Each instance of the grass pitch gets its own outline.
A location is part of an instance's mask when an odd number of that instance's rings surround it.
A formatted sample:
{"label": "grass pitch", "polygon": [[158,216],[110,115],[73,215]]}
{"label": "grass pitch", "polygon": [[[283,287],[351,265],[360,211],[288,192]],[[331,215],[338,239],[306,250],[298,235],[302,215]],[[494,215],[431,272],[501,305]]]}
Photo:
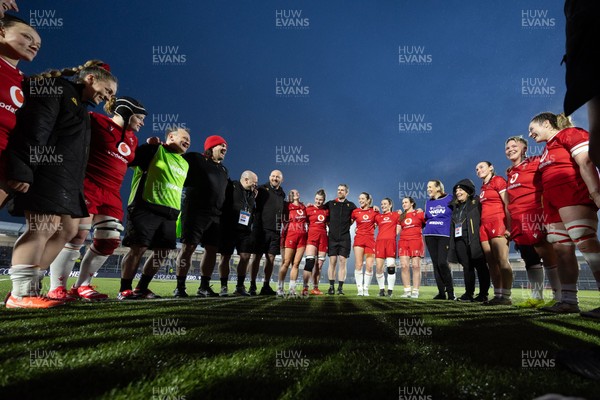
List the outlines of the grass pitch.
{"label": "grass pitch", "polygon": [[[420,299],[378,298],[373,284],[368,297],[357,297],[354,285],[345,285],[346,296],[312,296],[307,299],[278,299],[274,297],[191,299],[170,298],[175,283],[155,281],[150,286],[156,294],[170,297],[161,300],[91,303],[80,302],[49,310],[0,310],[0,399],[260,399],[531,399],[549,392],[592,399],[600,398],[600,382],[581,377],[562,368],[556,357],[560,350],[585,350],[600,346],[600,322],[584,319],[577,315],[555,315],[503,306],[487,307],[477,304],[430,300],[436,292],[434,288],[422,288]],[[114,297],[118,290],[118,279],[95,279],[98,290]],[[582,311],[599,306],[598,292],[580,292]],[[9,291],[9,281],[0,281],[0,294]],[[188,283],[188,293],[195,294],[197,283]],[[516,290],[512,298],[518,302],[523,292]]]}

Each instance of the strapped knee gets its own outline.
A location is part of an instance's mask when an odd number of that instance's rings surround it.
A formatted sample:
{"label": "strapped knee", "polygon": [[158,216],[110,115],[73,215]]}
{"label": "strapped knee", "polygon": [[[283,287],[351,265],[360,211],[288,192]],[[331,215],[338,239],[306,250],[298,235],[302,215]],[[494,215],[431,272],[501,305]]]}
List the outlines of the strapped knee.
{"label": "strapped knee", "polygon": [[597,221],[592,219],[579,219],[565,224],[568,234],[574,243],[577,245],[589,239],[596,238],[597,226]]}
{"label": "strapped knee", "polygon": [[392,275],[395,274],[395,258],[388,257],[387,259],[386,257],[386,263],[388,274]]}
{"label": "strapped knee", "polygon": [[572,245],[574,244],[566,229],[552,228],[554,229],[548,229],[547,237],[547,241],[552,244]]}
{"label": "strapped knee", "polygon": [[307,256],[306,259],[305,263],[304,270],[308,272],[312,272],[315,265],[315,260],[314,256]]}
{"label": "strapped knee", "polygon": [[93,249],[98,253],[102,255],[109,256],[113,254],[116,248],[118,248],[120,244],[120,235],[125,229],[118,219],[111,218],[95,223],[93,226],[94,231],[93,236]]}

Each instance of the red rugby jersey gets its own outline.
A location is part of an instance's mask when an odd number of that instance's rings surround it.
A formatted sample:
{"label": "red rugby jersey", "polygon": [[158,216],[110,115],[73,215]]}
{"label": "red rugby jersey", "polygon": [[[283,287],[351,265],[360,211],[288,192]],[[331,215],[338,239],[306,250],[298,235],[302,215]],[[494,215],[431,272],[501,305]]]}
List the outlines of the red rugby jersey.
{"label": "red rugby jersey", "polygon": [[482,207],[481,219],[485,219],[487,218],[505,214],[503,201],[500,195],[507,190],[507,181],[502,177],[495,174],[488,183],[482,185],[480,193],[480,200]]}
{"label": "red rugby jersey", "polygon": [[538,169],[540,161],[540,156],[532,156],[527,158],[520,163],[507,169],[507,192],[509,200],[508,209],[510,214],[517,214],[536,209],[541,209],[541,200],[542,190],[541,175]]}
{"label": "red rugby jersey", "polygon": [[16,111],[23,105],[24,97],[22,90],[22,86],[23,74],[16,68],[0,57],[0,151],[6,149],[8,142],[8,138],[16,124]]}
{"label": "red rugby jersey", "polygon": [[422,239],[422,229],[425,223],[425,215],[423,211],[415,210],[407,213],[404,219],[400,219],[400,225],[402,229],[400,233],[400,239]]}
{"label": "red rugby jersey", "polygon": [[546,147],[540,157],[540,163],[538,167],[542,174],[541,178],[544,189],[563,184],[585,185],[580,173],[578,164],[575,162],[574,157],[583,152],[588,152],[589,148],[589,133],[581,128],[567,128],[560,131],[546,142]]}
{"label": "red rugby jersey", "polygon": [[109,189],[119,190],[124,178],[129,164],[133,161],[138,140],[135,134],[132,130],[127,130],[125,136],[123,144],[117,148],[117,145],[121,142],[122,132],[122,128],[105,115],[91,112],[91,134],[90,151],[86,174],[86,178],[104,188]]}
{"label": "red rugby jersey", "polygon": [[396,239],[396,229],[399,222],[400,215],[396,211],[392,211],[384,214],[377,214],[375,217],[375,222],[378,228],[377,240],[386,239]]}

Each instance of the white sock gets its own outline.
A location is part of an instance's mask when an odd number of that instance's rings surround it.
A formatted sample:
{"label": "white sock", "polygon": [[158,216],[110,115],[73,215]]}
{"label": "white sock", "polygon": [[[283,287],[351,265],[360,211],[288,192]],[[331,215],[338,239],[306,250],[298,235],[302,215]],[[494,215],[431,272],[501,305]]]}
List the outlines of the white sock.
{"label": "white sock", "polygon": [[561,296],[561,285],[560,280],[558,274],[558,270],[557,266],[550,266],[545,268],[545,273],[548,280],[553,291],[553,299],[560,302]]}
{"label": "white sock", "polygon": [[355,279],[357,288],[360,293],[363,289],[364,274],[364,269],[360,271],[356,271],[355,269]]}
{"label": "white sock", "polygon": [[376,274],[376,279],[380,290],[383,289],[385,289],[385,276],[382,272],[380,276],[380,274]]}
{"label": "white sock", "polygon": [[35,296],[39,295],[38,283],[39,281],[39,267],[34,265],[13,265],[9,270],[10,278],[12,282],[12,286],[11,295],[17,297]]}
{"label": "white sock", "polygon": [[419,296],[419,289],[417,288],[413,288],[412,290],[411,297],[418,298]]}
{"label": "white sock", "polygon": [[501,290],[502,294],[502,297],[508,299],[512,298],[511,297],[511,289],[503,289]]}
{"label": "white sock", "polygon": [[296,282],[295,280],[290,280],[289,285],[289,289],[290,291],[294,291],[295,290]]}
{"label": "white sock", "polygon": [[532,299],[538,300],[543,299],[544,277],[542,266],[539,264],[532,266],[527,269],[527,273],[528,279],[531,285]]}
{"label": "white sock", "polygon": [[284,281],[280,280],[278,280],[278,288],[279,290],[283,290],[284,286]]}
{"label": "white sock", "polygon": [[396,279],[396,273],[392,274],[388,274],[387,276],[388,284],[388,290],[392,290],[393,292],[394,288]]}
{"label": "white sock", "polygon": [[373,273],[365,272],[364,273],[364,279],[363,292],[368,292],[368,289],[371,283],[373,275]]}
{"label": "white sock", "polygon": [[411,293],[411,287],[404,287],[404,294],[406,294],[410,295]]}
{"label": "white sock", "polygon": [[74,266],[75,262],[80,256],[80,250],[83,245],[79,245],[67,243],[55,259],[50,266],[50,290],[55,290],[57,287],[62,286],[66,288],[68,278]]}
{"label": "white sock", "polygon": [[502,289],[496,288],[494,288],[494,297],[497,298],[501,298],[502,296]]}
{"label": "white sock", "polygon": [[94,251],[90,248],[85,254],[80,265],[80,273],[76,283],[75,283],[74,287],[77,288],[81,286],[89,286],[93,277],[98,270],[102,267],[106,260],[109,256],[99,254]]}
{"label": "white sock", "polygon": [[578,290],[576,284],[563,284],[562,287],[562,291],[561,302],[563,302],[571,304],[578,304],[578,298],[577,294]]}

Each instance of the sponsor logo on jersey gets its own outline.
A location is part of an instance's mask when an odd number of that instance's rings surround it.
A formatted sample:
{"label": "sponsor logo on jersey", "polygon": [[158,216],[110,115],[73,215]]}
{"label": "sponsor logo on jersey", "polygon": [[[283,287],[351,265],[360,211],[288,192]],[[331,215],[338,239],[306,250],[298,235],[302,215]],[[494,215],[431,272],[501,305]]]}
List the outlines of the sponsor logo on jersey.
{"label": "sponsor logo on jersey", "polygon": [[126,157],[130,155],[131,153],[131,149],[128,144],[124,142],[120,142],[118,146],[118,151],[121,155]]}
{"label": "sponsor logo on jersey", "polygon": [[19,108],[23,105],[24,99],[24,97],[23,92],[21,88],[17,86],[12,86],[10,89],[10,95],[11,99],[17,108]]}
{"label": "sponsor logo on jersey", "polygon": [[325,216],[323,215],[318,215],[317,220],[323,222],[325,220]]}
{"label": "sponsor logo on jersey", "polygon": [[511,184],[516,182],[519,176],[519,175],[520,174],[516,173],[511,177],[510,182]]}
{"label": "sponsor logo on jersey", "polygon": [[407,225],[407,226],[412,224],[412,218],[406,218],[404,221],[405,225]]}

